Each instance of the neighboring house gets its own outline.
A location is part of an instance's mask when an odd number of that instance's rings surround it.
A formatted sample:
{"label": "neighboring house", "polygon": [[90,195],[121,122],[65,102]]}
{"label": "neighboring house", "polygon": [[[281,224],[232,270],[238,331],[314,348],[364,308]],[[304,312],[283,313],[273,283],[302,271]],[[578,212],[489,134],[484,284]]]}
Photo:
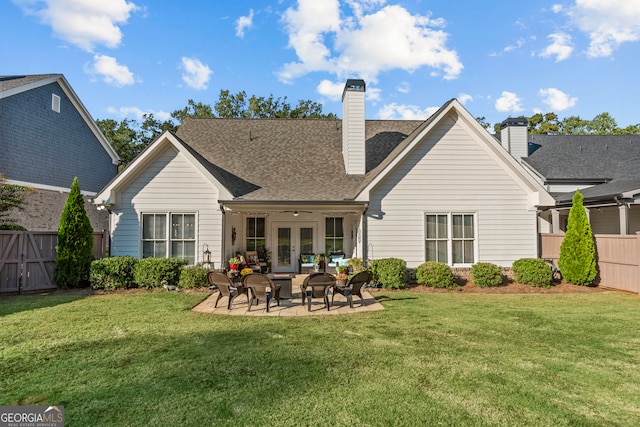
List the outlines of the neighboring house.
{"label": "neighboring house", "polygon": [[566,223],[573,196],[577,188],[581,191],[594,234],[634,234],[640,230],[640,135],[527,135],[526,119],[509,119],[503,122],[501,137],[504,146],[521,160],[526,169],[549,191],[556,201],[556,205],[540,212],[541,224],[540,232],[546,233],[560,233],[566,231]]}
{"label": "neighboring house", "polygon": [[279,119],[187,119],[176,134],[164,133],[96,196],[96,202],[111,211],[111,254],[141,257],[185,257],[192,263],[202,262],[205,247],[212,252],[216,267],[224,267],[231,253],[266,247],[272,252],[273,271],[297,271],[300,253],[345,252],[346,256],[370,259],[393,257],[405,259],[410,268],[430,259],[464,267],[483,260],[509,267],[517,258],[538,256],[538,209],[555,204],[548,193],[456,99],[450,100],[426,121],[365,120],[364,107],[365,83],[360,80],[348,80],[343,93],[343,120]]}
{"label": "neighboring house", "polygon": [[10,216],[14,221],[32,231],[57,231],[60,219],[73,179],[77,177],[86,202],[86,209],[95,231],[108,229],[108,215],[104,212],[99,212],[89,200],[117,174],[119,158],[62,74],[47,74],[49,75],[0,76],[0,171],[10,183],[29,186],[35,191],[27,195],[24,211],[13,211]]}

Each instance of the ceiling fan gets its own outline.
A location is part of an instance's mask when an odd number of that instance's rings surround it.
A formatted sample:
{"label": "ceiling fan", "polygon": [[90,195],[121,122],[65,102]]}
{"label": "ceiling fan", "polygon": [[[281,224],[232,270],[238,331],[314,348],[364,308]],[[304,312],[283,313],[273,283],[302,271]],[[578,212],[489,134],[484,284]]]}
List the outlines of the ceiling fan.
{"label": "ceiling fan", "polygon": [[282,213],[290,213],[294,216],[296,217],[300,215],[301,214],[309,214],[313,212],[309,211],[302,211],[297,210],[293,211],[282,211]]}

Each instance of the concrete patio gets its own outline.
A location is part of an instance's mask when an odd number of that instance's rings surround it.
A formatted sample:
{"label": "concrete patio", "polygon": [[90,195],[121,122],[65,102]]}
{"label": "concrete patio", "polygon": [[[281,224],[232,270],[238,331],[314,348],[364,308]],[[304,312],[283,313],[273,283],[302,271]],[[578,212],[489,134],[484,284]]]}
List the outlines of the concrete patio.
{"label": "concrete patio", "polygon": [[383,306],[365,290],[361,291],[364,297],[364,306],[356,295],[353,299],[353,308],[350,308],[347,299],[338,293],[335,297],[334,304],[330,306],[330,310],[327,309],[322,298],[313,298],[310,312],[306,303],[303,307],[300,286],[307,275],[297,275],[292,281],[292,299],[281,298],[279,307],[275,300],[271,300],[270,312],[266,311],[266,303],[261,300],[260,304],[252,306],[251,311],[248,310],[247,298],[243,295],[235,297],[231,310],[226,309],[228,301],[225,296],[218,302],[218,308],[214,307],[219,291],[214,291],[206,300],[194,307],[192,311],[211,314],[253,316],[307,316],[328,315],[351,314],[383,310]]}

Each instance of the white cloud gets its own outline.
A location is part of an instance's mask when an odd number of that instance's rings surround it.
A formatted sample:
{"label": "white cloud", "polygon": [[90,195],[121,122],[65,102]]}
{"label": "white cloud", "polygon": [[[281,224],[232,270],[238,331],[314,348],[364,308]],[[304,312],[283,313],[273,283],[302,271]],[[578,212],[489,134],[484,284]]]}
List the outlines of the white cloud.
{"label": "white cloud", "polygon": [[332,100],[337,101],[341,99],[345,85],[344,82],[335,83],[325,79],[321,81],[316,90],[320,94]]}
{"label": "white cloud", "polygon": [[541,57],[545,57],[556,56],[556,62],[564,60],[570,57],[573,51],[572,41],[571,36],[565,33],[555,33],[550,35],[546,38],[551,39],[552,43],[543,51],[539,54]]}
{"label": "white cloud", "polygon": [[138,107],[122,107],[118,108],[114,107],[108,107],[107,112],[111,114],[116,115],[122,118],[131,117],[135,118],[137,120],[143,120],[145,114],[152,114],[154,118],[161,121],[165,121],[171,119],[171,113],[163,111],[159,111],[149,110],[146,111],[142,110]]}
{"label": "white cloud", "polygon": [[397,119],[408,120],[425,120],[438,110],[440,107],[428,107],[424,109],[420,109],[419,107],[412,105],[399,105],[394,103],[383,106],[378,112],[378,118],[385,120]]}
{"label": "white cloud", "polygon": [[284,65],[279,73],[280,81],[289,82],[310,72],[323,71],[332,73],[341,79],[355,75],[368,81],[375,81],[380,72],[396,69],[401,69],[411,72],[424,66],[433,68],[445,79],[454,79],[461,73],[463,66],[456,51],[447,48],[446,43],[449,35],[442,30],[445,23],[443,19],[433,19],[429,16],[413,15],[399,5],[381,7],[384,2],[380,0],[359,1],[351,0],[347,2],[353,11],[353,15],[341,19],[339,0],[298,0],[297,9],[289,8],[283,18],[289,38],[289,47],[295,50],[298,60]]}
{"label": "white cloud", "polygon": [[613,51],[618,48],[621,43],[632,42],[640,40],[640,2],[628,0],[576,0],[575,4],[566,10],[571,22],[581,31],[587,34],[590,40],[590,44],[586,54],[590,57],[606,57],[612,55]]}
{"label": "white cloud", "polygon": [[101,77],[104,82],[114,86],[121,87],[134,84],[135,80],[133,73],[129,70],[127,66],[119,64],[115,58],[107,55],[94,55],[93,60],[93,64],[85,66],[85,72],[92,75],[97,75]]}
{"label": "white cloud", "polygon": [[236,36],[243,38],[245,33],[245,29],[252,28],[253,24],[254,10],[251,8],[248,16],[242,16],[236,20]]}
{"label": "white cloud", "polygon": [[209,67],[196,58],[192,58],[182,57],[182,64],[181,66],[184,71],[182,75],[182,79],[190,88],[198,90],[206,90],[210,77],[213,72]]}
{"label": "white cloud", "polygon": [[563,5],[559,4],[554,4],[551,10],[555,13],[559,13],[564,10],[564,9]]}
{"label": "white cloud", "polygon": [[506,91],[503,91],[501,97],[497,99],[495,103],[495,107],[498,112],[519,112],[523,111],[521,104],[521,99],[514,93]]}
{"label": "white cloud", "polygon": [[513,50],[516,50],[520,48],[525,44],[525,40],[521,38],[522,39],[518,39],[516,43],[507,46],[502,50],[505,52],[509,52]]}
{"label": "white cloud", "polygon": [[548,106],[551,111],[557,112],[565,110],[574,106],[578,99],[574,97],[571,97],[563,92],[555,88],[548,88],[546,89],[540,89],[538,93],[543,99],[543,102]]}
{"label": "white cloud", "polygon": [[102,45],[112,49],[119,46],[123,37],[120,26],[126,24],[132,12],[140,10],[135,4],[124,0],[81,0],[13,0],[15,4],[21,7],[25,14],[38,17],[42,23],[51,26],[54,36],[73,44],[87,51],[92,51],[96,45]]}
{"label": "white cloud", "polygon": [[473,101],[473,97],[471,95],[464,93],[460,93],[458,96],[458,100],[461,104],[465,105],[467,103],[471,101]]}
{"label": "white cloud", "polygon": [[409,82],[408,82],[405,81],[400,83],[397,88],[397,91],[401,93],[406,94],[410,92],[411,87]]}

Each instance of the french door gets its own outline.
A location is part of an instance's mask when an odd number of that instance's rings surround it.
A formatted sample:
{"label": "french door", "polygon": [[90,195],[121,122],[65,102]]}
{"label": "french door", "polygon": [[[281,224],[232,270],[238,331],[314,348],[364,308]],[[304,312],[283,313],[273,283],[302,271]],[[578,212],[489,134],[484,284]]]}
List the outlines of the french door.
{"label": "french door", "polygon": [[301,253],[315,253],[317,240],[317,223],[312,223],[273,222],[272,237],[274,240],[272,247],[276,248],[275,252],[272,252],[272,270],[275,272],[298,272],[298,260]]}

